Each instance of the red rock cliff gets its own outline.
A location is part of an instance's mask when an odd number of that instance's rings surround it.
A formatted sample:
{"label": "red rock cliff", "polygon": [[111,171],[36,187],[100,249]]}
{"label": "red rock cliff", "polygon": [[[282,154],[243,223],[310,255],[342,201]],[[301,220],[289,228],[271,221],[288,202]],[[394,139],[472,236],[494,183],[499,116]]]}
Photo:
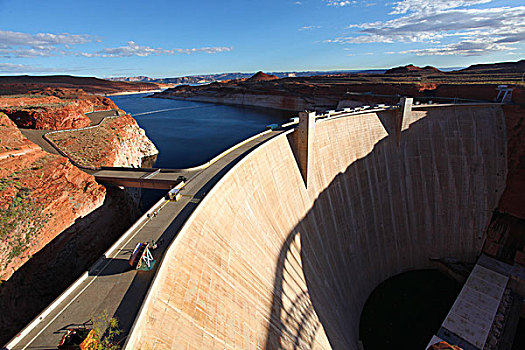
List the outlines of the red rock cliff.
{"label": "red rock cliff", "polygon": [[0,111],[6,113],[20,128],[59,130],[85,127],[89,125],[91,121],[84,113],[100,110],[117,109],[116,105],[112,101],[105,97],[88,94],[79,89],[55,89],[47,88],[45,89],[37,90],[27,94],[17,95],[8,95],[0,96]]}
{"label": "red rock cliff", "polygon": [[77,218],[82,217],[102,205],[105,195],[105,188],[95,182],[94,178],[76,168],[65,158],[47,153],[25,138],[10,119],[4,114],[0,112],[0,271],[0,279],[7,279],[35,253],[47,244],[61,232],[73,224]]}

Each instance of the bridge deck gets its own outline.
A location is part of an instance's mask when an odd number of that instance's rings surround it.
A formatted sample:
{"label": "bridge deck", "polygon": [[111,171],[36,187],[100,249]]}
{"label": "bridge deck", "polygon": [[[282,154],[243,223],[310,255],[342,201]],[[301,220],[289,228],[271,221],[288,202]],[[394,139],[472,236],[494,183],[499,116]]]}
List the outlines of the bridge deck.
{"label": "bridge deck", "polygon": [[188,179],[198,172],[196,171],[181,169],[182,170],[159,169],[127,168],[104,168],[98,171],[97,171],[92,174],[98,182],[108,185],[115,185],[129,187],[137,187],[155,189],[170,189],[180,182],[180,175]]}
{"label": "bridge deck", "polygon": [[[149,218],[142,217],[144,222],[134,230],[112,251],[98,261],[76,287],[72,288],[72,292],[47,314],[41,318],[37,317],[36,325],[30,326],[8,344],[8,349],[54,349],[67,328],[86,323],[94,316],[103,314],[114,315],[119,319],[123,334],[127,335],[132,325],[159,264],[151,271],[138,271],[129,269],[128,260],[133,249],[138,242],[155,240],[159,247],[152,252],[155,259],[160,262],[165,251],[179,231],[183,224],[204,196],[224,174],[249,152],[267,140],[284,131],[273,131],[248,142],[226,154],[206,168],[194,173],[182,189],[182,198],[176,202],[161,200],[156,215]],[[146,174],[137,169],[136,175]]]}

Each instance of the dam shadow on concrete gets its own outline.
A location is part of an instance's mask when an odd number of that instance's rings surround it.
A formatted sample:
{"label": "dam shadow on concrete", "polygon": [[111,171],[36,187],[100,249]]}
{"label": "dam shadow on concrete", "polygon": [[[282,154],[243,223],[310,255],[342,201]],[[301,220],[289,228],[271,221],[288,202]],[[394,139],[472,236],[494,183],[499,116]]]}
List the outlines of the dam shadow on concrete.
{"label": "dam shadow on concrete", "polygon": [[[400,134],[396,132],[396,119],[384,114],[378,116],[388,136],[376,143],[370,153],[352,163],[332,180],[318,195],[309,211],[288,235],[280,250],[274,276],[273,295],[270,320],[265,345],[266,349],[294,349],[313,348],[358,349],[359,322],[364,304],[373,290],[386,279],[406,271],[437,268],[429,258],[453,257],[463,261],[472,262],[480,252],[484,238],[484,229],[494,207],[494,184],[502,181],[496,177],[497,161],[492,153],[485,154],[492,146],[491,140],[479,138],[479,129],[489,126],[490,122],[476,121],[472,127],[467,124],[475,118],[471,111],[465,117],[468,122],[464,123],[456,116],[449,119],[435,120],[433,114],[414,122]],[[484,197],[484,191],[492,193]],[[480,196],[473,199],[464,196]]]}

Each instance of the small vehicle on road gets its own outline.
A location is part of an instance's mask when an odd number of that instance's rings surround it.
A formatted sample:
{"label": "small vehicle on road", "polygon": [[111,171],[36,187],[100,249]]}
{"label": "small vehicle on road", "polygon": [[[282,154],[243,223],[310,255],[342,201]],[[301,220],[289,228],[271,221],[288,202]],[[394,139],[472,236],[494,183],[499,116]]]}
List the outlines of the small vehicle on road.
{"label": "small vehicle on road", "polygon": [[137,243],[137,244],[128,262],[130,266],[134,269],[138,270],[147,271],[151,270],[154,266],[156,261],[153,257],[149,248],[154,249],[155,243],[145,242]]}
{"label": "small vehicle on road", "polygon": [[95,330],[89,328],[85,327],[80,327],[72,328],[68,329],[61,339],[57,347],[58,349],[63,350],[84,350],[97,348],[98,342],[95,336]]}

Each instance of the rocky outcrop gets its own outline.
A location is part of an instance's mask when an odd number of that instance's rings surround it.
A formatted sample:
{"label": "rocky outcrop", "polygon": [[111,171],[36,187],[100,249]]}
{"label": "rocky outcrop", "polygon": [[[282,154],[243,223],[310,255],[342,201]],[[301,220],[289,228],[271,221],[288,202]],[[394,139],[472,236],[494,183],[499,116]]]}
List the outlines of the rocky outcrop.
{"label": "rocky outcrop", "polygon": [[79,89],[55,89],[47,88],[20,95],[9,95],[0,97],[0,111],[6,113],[20,128],[58,130],[87,127],[90,123],[90,119],[84,113],[102,110],[117,109],[116,105],[107,98],[88,94]]}
{"label": "rocky outcrop", "polygon": [[[471,84],[467,85],[455,84],[422,83],[392,84],[339,84],[327,85],[308,84],[297,82],[284,82],[280,79],[274,86],[265,85],[249,86],[239,83],[213,84],[198,87],[182,86],[152,95],[156,98],[167,98],[206,102],[271,108],[294,111],[311,110],[323,111],[329,109],[333,109],[343,106],[372,105],[378,103],[395,104],[399,102],[400,96],[411,96],[429,101],[448,103],[455,101],[493,101],[497,95],[497,85],[491,84]],[[513,93],[513,102],[525,104],[525,87],[515,86]]]}
{"label": "rocky outcrop", "polygon": [[[107,98],[88,94],[79,89],[66,89],[47,88],[20,94],[0,97],[0,108],[11,115],[0,113],[0,214],[0,279],[7,279],[31,257],[76,221],[102,205],[106,192],[105,188],[95,182],[94,178],[76,167],[66,158],[50,154],[28,140],[21,134],[15,122],[20,126],[41,129],[58,129],[84,127],[92,121],[84,113],[96,110],[118,109],[116,105]],[[56,142],[76,165],[91,167],[106,165],[111,166],[140,167],[143,157],[151,157],[159,152],[130,115],[121,115],[104,119],[100,125],[52,134]]]}
{"label": "rocky outcrop", "polygon": [[479,64],[473,65],[467,68],[459,70],[458,73],[467,73],[478,72],[476,73],[482,72],[486,74],[503,73],[517,73],[522,74],[525,70],[525,60],[521,60],[516,62],[505,62],[489,64]]}
{"label": "rocky outcrop", "polygon": [[423,74],[442,73],[440,70],[434,67],[430,66],[420,67],[410,64],[405,66],[392,68],[386,71],[384,75],[397,74]]}
{"label": "rocky outcrop", "polygon": [[[131,226],[140,214],[137,204],[127,191],[114,187],[106,188],[96,183],[94,178],[73,165],[68,158],[47,153],[23,136],[17,126],[41,129],[55,129],[56,135],[67,134],[70,139],[64,141],[68,156],[85,166],[109,165],[114,166],[140,166],[143,158],[156,155],[158,151],[132,117],[121,112],[116,116],[101,119],[103,115],[115,115],[111,113],[98,114],[91,120],[84,113],[93,111],[119,109],[112,101],[105,97],[89,94],[80,89],[44,88],[28,91],[28,86],[33,88],[39,84],[18,85],[20,95],[13,95],[15,91],[0,82],[0,91],[6,88],[9,95],[0,96],[0,110],[4,110],[11,115],[0,113],[0,280],[0,311],[0,344],[5,343],[50,303],[82,273]],[[71,131],[63,131],[59,129],[76,129]]]}
{"label": "rocky outcrop", "polygon": [[113,164],[113,166],[134,167],[140,167],[144,158],[155,156],[159,153],[152,141],[147,137],[144,130],[138,126],[137,122],[128,114],[108,121],[108,128],[114,128],[118,142],[118,147],[115,147],[114,158],[104,164]]}
{"label": "rocky outcrop", "polygon": [[136,122],[129,114],[116,117],[109,117],[105,119],[97,126],[92,127],[79,130],[71,130],[47,134],[46,137],[76,164],[85,167],[115,166],[130,167],[140,167],[143,158],[157,155],[158,151],[153,143],[146,136],[144,130],[140,128]]}
{"label": "rocky outcrop", "polygon": [[4,114],[0,113],[0,134],[2,135],[0,147],[0,279],[7,279],[34,254],[41,249],[61,232],[69,227],[80,217],[87,215],[103,203],[106,191],[104,187],[96,183],[93,177],[77,169],[65,158],[49,154],[27,140],[19,131],[14,123]]}
{"label": "rocky outcrop", "polygon": [[279,79],[277,76],[273,75],[267,74],[261,71],[260,71],[256,73],[245,81],[249,82],[268,81]]}
{"label": "rocky outcrop", "polygon": [[183,96],[179,94],[163,94],[162,98],[184,99],[191,101],[216,103],[260,107],[293,111],[299,111],[307,109],[311,109],[312,104],[306,99],[299,96],[293,96],[266,94],[262,94],[247,92],[227,92],[223,94],[207,93],[200,93],[194,96],[189,95]]}

